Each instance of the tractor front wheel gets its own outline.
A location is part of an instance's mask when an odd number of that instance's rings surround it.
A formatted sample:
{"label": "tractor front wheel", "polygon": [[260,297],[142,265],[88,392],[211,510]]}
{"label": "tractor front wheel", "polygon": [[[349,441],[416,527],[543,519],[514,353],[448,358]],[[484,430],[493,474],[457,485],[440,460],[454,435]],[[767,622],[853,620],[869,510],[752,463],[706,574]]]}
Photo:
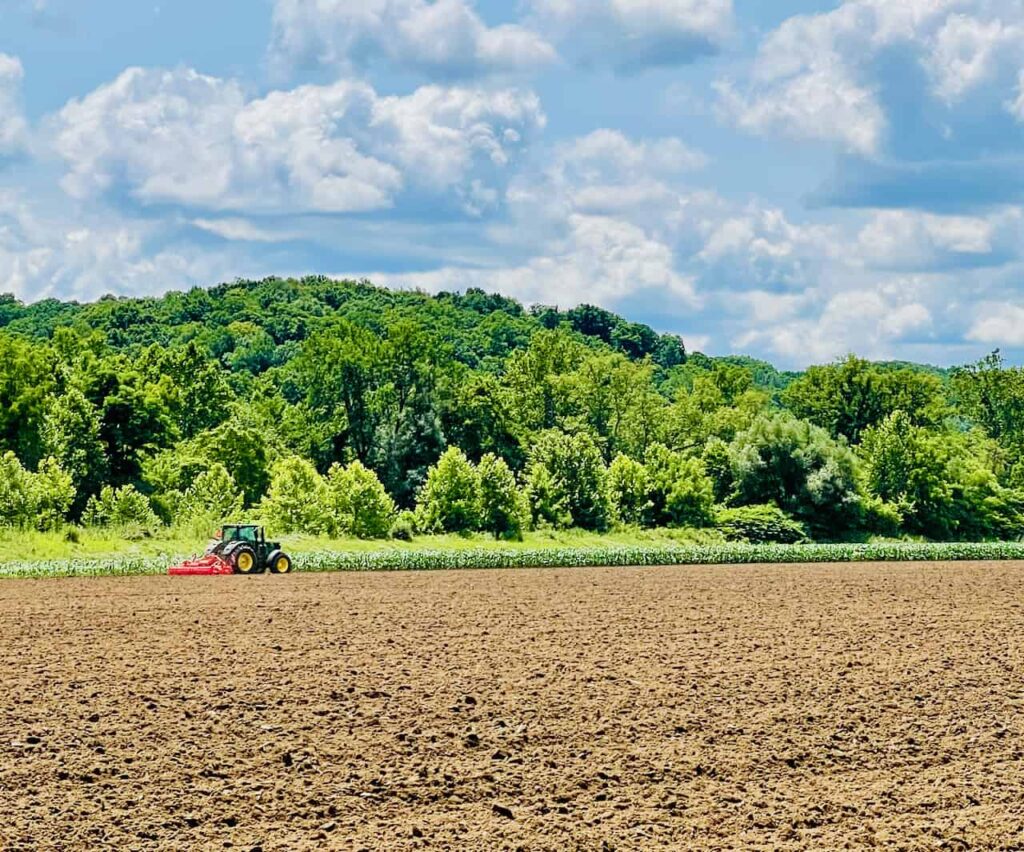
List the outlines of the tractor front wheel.
{"label": "tractor front wheel", "polygon": [[233,550],[230,555],[230,561],[237,574],[250,575],[258,573],[257,558],[254,550],[246,545]]}
{"label": "tractor front wheel", "polygon": [[292,568],[292,562],[289,556],[278,550],[269,557],[268,563],[271,573],[276,574],[286,574],[291,572]]}

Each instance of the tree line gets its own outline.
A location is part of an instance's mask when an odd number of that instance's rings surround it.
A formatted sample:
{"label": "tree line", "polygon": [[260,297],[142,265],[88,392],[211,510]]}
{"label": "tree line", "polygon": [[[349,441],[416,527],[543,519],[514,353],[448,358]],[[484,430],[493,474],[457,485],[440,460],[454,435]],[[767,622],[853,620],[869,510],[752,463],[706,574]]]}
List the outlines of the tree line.
{"label": "tree line", "polygon": [[748,358],[711,358],[687,351],[682,340],[595,307],[530,307],[478,290],[432,296],[316,277],[299,280],[242,281],[149,299],[106,298],[91,304],[46,300],[28,305],[0,295],[0,525],[52,529],[68,523],[147,528],[256,515],[283,532],[372,537],[475,530],[515,538],[528,528],[703,527],[748,540],[850,540],[873,535],[965,540],[1021,537],[1024,524],[1024,372],[993,355],[953,371],[899,363],[871,363],[853,356],[797,374]]}

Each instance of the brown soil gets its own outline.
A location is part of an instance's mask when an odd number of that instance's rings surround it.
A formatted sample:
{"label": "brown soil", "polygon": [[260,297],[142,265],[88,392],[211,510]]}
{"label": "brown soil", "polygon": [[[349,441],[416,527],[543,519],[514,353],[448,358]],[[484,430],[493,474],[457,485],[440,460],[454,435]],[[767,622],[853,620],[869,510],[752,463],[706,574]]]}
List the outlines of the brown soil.
{"label": "brown soil", "polygon": [[1024,571],[1019,564],[731,567],[217,578],[0,582],[0,849],[655,849],[1024,849]]}

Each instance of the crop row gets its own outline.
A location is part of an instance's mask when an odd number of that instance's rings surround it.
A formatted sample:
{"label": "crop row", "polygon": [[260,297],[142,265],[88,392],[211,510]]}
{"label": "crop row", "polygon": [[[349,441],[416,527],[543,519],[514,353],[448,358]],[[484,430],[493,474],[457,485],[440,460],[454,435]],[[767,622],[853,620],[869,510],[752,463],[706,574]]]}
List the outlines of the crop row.
{"label": "crop row", "polygon": [[[307,572],[440,570],[575,567],[784,563],[1024,560],[1024,542],[997,543],[937,543],[748,545],[744,544],[665,546],[620,546],[577,548],[384,551],[361,553],[330,551],[296,554],[295,570]],[[0,563],[0,578],[162,575],[178,558],[165,556]]]}

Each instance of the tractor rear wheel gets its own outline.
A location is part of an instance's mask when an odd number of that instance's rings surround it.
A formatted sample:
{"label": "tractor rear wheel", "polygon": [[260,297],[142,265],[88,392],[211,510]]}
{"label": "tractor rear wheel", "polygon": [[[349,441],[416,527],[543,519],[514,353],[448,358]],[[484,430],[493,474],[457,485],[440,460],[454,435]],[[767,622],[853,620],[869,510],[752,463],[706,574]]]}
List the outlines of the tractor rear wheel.
{"label": "tractor rear wheel", "polygon": [[237,574],[249,575],[258,573],[257,559],[254,549],[246,545],[232,550],[229,559]]}
{"label": "tractor rear wheel", "polygon": [[292,568],[292,562],[289,556],[279,551],[270,555],[268,561],[268,565],[272,574],[286,574],[291,572]]}

